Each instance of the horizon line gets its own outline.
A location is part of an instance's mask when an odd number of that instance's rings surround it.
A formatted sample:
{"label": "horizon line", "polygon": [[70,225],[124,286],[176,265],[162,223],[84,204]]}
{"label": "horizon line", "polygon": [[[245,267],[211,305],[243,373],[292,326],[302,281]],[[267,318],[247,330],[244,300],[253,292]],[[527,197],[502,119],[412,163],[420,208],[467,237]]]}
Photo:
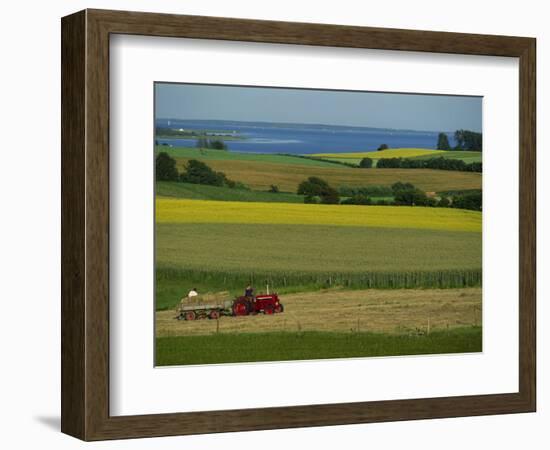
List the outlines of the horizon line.
{"label": "horizon line", "polygon": [[228,122],[251,123],[283,124],[288,125],[312,125],[327,126],[345,128],[366,128],[382,130],[410,131],[419,132],[442,133],[453,133],[459,129],[481,133],[483,131],[471,130],[464,128],[459,128],[453,131],[449,130],[430,130],[424,129],[402,128],[378,127],[369,126],[333,124],[314,122],[295,122],[273,121],[258,120],[258,121],[227,119],[210,119],[186,118],[164,117],[155,117],[155,120],[168,120],[191,121],[207,121]]}

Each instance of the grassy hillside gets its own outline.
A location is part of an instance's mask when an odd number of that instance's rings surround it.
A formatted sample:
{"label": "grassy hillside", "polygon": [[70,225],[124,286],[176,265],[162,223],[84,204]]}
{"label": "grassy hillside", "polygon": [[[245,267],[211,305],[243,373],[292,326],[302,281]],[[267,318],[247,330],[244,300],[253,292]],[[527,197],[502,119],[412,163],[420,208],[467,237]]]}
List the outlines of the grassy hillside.
{"label": "grassy hillside", "polygon": [[230,201],[249,202],[268,202],[303,203],[304,196],[290,193],[272,193],[264,191],[253,191],[223,187],[175,182],[156,182],[156,197],[162,197],[183,198],[187,199],[204,200]]}
{"label": "grassy hillside", "polygon": [[410,207],[402,206],[370,206],[301,204],[224,202],[163,198],[156,200],[156,224],[171,223],[239,224],[334,225],[349,227],[365,227],[443,230],[448,231],[468,231],[481,232],[482,212],[445,208]]}

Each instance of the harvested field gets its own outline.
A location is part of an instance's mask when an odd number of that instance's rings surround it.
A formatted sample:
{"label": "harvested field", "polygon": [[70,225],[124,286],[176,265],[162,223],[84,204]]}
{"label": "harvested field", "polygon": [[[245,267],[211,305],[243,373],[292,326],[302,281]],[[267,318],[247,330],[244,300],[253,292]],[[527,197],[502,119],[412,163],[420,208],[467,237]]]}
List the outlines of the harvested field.
{"label": "harvested field", "polygon": [[[206,162],[213,170],[224,172],[229,179],[241,182],[256,190],[268,190],[271,185],[277,185],[280,190],[286,192],[296,192],[299,184],[309,177],[315,176],[327,181],[330,185],[336,188],[343,186],[360,187],[378,185],[389,186],[398,181],[411,183],[426,192],[435,192],[444,190],[481,189],[482,179],[481,173],[426,169],[373,169],[364,170],[327,163],[331,167],[318,167],[309,165],[289,163],[285,164],[275,163],[266,164],[259,161],[225,160],[210,160]],[[176,158],[178,170],[183,172],[189,158]]]}
{"label": "harvested field", "polygon": [[286,309],[283,314],[236,317],[221,317],[218,322],[214,320],[180,321],[173,319],[177,315],[173,310],[156,312],[156,337],[206,335],[218,333],[245,333],[300,332],[316,331],[323,332],[367,332],[397,334],[422,334],[431,331],[451,329],[470,326],[480,326],[482,318],[482,288],[466,288],[464,289],[394,290],[353,290],[335,289],[285,295],[280,298]]}

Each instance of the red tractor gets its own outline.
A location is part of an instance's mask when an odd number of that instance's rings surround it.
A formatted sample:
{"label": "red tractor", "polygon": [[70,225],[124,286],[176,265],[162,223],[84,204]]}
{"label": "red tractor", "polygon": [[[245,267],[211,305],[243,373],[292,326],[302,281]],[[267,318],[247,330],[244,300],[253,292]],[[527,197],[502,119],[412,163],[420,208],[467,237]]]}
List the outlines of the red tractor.
{"label": "red tractor", "polygon": [[183,304],[178,307],[176,319],[181,320],[193,320],[205,318],[213,319],[217,319],[221,316],[239,316],[254,315],[260,313],[268,314],[281,313],[285,310],[277,294],[263,294],[256,296],[244,296],[238,297],[234,300],[227,300],[221,303],[188,305]]}
{"label": "red tractor", "polygon": [[267,314],[282,313],[284,310],[283,304],[280,302],[277,294],[264,294],[253,297],[239,296],[233,303],[232,310],[233,316],[241,316],[262,313]]}

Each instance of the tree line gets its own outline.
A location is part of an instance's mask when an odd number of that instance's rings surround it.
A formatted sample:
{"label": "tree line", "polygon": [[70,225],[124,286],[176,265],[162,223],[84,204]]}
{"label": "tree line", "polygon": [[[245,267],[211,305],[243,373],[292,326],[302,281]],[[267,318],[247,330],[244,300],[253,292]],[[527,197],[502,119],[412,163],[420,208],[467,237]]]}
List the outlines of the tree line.
{"label": "tree line", "polygon": [[157,156],[155,162],[155,173],[157,181],[171,181],[216,186],[220,187],[223,186],[231,188],[248,189],[248,187],[242,183],[231,180],[222,172],[215,171],[202,161],[192,159],[188,161],[183,172],[179,172],[176,165],[176,160],[165,152],[160,152]]}
{"label": "tree line", "polygon": [[[482,173],[482,163],[480,162],[465,163],[463,160],[440,157],[434,157],[436,158],[422,159],[400,158],[382,158],[378,160],[376,168],[394,168],[415,169],[422,168],[457,171],[476,172]],[[372,160],[370,165],[363,165],[361,160],[360,167],[372,167]]]}
{"label": "tree line", "polygon": [[228,150],[228,147],[226,143],[222,140],[213,139],[209,139],[205,137],[199,137],[196,142],[196,148],[203,149],[226,150]]}
{"label": "tree line", "polygon": [[454,138],[456,145],[452,148],[449,142],[447,134],[442,132],[438,134],[437,149],[439,150],[472,151],[482,151],[482,133],[461,129],[455,131]]}
{"label": "tree line", "polygon": [[[304,203],[338,204],[349,205],[378,205],[444,207],[448,207],[481,211],[482,207],[482,197],[481,190],[450,195],[441,195],[439,199],[427,196],[425,192],[410,183],[397,182],[389,187],[376,186],[361,188],[343,188],[339,191],[332,187],[324,180],[318,177],[310,177],[299,185],[297,193],[304,196]],[[385,199],[372,200],[371,195],[392,195],[393,200]],[[341,195],[347,197],[341,200]]]}

